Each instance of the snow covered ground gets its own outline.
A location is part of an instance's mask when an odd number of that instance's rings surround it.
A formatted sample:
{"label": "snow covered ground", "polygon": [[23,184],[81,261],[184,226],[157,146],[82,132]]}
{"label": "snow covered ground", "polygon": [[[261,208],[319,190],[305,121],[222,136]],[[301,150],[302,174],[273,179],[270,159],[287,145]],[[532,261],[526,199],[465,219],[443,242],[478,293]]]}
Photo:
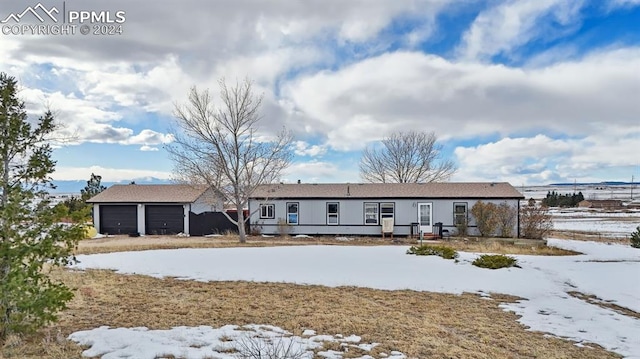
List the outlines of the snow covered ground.
{"label": "snow covered ground", "polygon": [[[142,274],[157,277],[176,277],[186,280],[209,281],[234,281],[282,282],[333,286],[356,286],[390,290],[408,289],[451,293],[474,292],[486,294],[493,292],[515,295],[524,299],[515,303],[501,304],[503,308],[522,316],[519,322],[533,329],[580,342],[592,342],[628,357],[640,357],[640,320],[601,306],[588,303],[568,294],[573,291],[595,296],[640,313],[640,250],[622,245],[550,239],[550,245],[578,251],[584,255],[557,257],[531,256],[516,256],[522,268],[490,270],[473,267],[470,262],[478,255],[471,253],[461,253],[459,263],[437,257],[424,257],[405,255],[407,247],[397,246],[364,247],[324,246],[155,250],[78,256],[77,269],[97,268],[112,269],[125,274]],[[128,346],[116,341],[109,347],[108,343],[101,343],[101,353],[114,353],[119,350],[132,350],[132,357],[145,357],[141,341],[165,342],[165,337],[144,330],[144,335]],[[105,334],[105,328],[82,333],[83,345],[95,345]],[[105,356],[102,358],[115,358],[119,356]]]}
{"label": "snow covered ground", "polygon": [[640,211],[627,211],[609,212],[601,210],[593,210],[577,208],[572,208],[568,209],[554,209],[550,210],[553,220],[553,225],[555,230],[571,231],[597,233],[603,237],[622,238],[628,238],[640,225]]}
{"label": "snow covered ground", "polygon": [[[145,327],[133,328],[113,328],[105,327],[73,333],[69,338],[81,345],[92,346],[82,354],[88,357],[100,356],[104,359],[129,358],[144,359],[154,359],[160,357],[197,358],[238,359],[237,353],[244,354],[254,353],[261,348],[264,355],[266,348],[274,348],[265,353],[277,354],[278,359],[288,353],[293,357],[296,353],[300,359],[313,359],[313,349],[322,348],[325,342],[338,343],[342,349],[356,348],[368,352],[379,344],[373,343],[360,343],[361,337],[354,335],[346,337],[339,335],[318,335],[312,330],[305,330],[302,336],[295,336],[279,327],[260,325],[247,325],[240,327],[233,325],[227,325],[220,328],[213,328],[208,326],[190,327],[178,327],[167,330],[149,330]],[[318,355],[328,359],[341,359],[343,352],[328,350],[318,352]],[[382,357],[389,359],[405,359],[405,355],[396,351],[383,353]],[[371,356],[362,356],[361,359],[372,358]]]}
{"label": "snow covered ground", "polygon": [[553,219],[553,226],[554,230],[573,231],[581,232],[598,233],[603,237],[622,238],[626,238],[640,226],[640,222],[628,221],[604,220],[601,218],[583,218],[581,219]]}

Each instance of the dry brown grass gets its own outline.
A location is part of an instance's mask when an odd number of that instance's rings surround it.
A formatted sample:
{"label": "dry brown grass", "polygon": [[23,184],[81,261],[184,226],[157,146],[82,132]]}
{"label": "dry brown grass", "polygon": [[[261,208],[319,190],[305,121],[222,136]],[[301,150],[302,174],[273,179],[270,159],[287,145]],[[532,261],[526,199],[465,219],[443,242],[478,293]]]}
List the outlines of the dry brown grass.
{"label": "dry brown grass", "polygon": [[131,275],[119,275],[109,271],[91,271],[82,272],[61,270],[54,273],[77,290],[76,297],[62,314],[59,323],[48,328],[39,335],[24,341],[18,340],[2,350],[2,356],[9,358],[80,358],[81,349],[63,339],[72,332],[106,325],[113,327],[131,327],[144,326],[154,329],[164,329],[179,326],[209,325],[215,327],[230,324],[242,325],[252,323],[277,325],[298,335],[306,328],[314,329],[320,334],[355,334],[363,336],[363,341],[383,343],[370,354],[375,356],[383,351],[398,350],[416,358],[613,358],[617,356],[598,347],[581,348],[568,341],[545,337],[543,333],[526,331],[517,321],[517,316],[498,307],[501,302],[513,301],[517,298],[495,294],[492,301],[470,294],[456,295],[409,291],[387,291],[348,287],[335,288],[274,283],[224,282],[207,283]]}
{"label": "dry brown grass", "polygon": [[[91,270],[85,272],[58,270],[54,274],[76,290],[76,296],[58,322],[30,338],[13,337],[0,352],[0,358],[40,358],[63,359],[81,357],[81,348],[65,339],[70,333],[106,325],[113,327],[131,327],[146,326],[152,329],[165,329],[177,326],[209,325],[215,327],[230,324],[242,325],[251,323],[277,325],[298,335],[306,328],[313,329],[320,334],[355,334],[363,336],[363,341],[383,343],[370,354],[375,356],[382,351],[399,350],[414,358],[612,358],[619,357],[595,345],[591,348],[578,348],[571,342],[547,337],[542,333],[526,331],[517,321],[517,316],[498,307],[499,303],[513,301],[518,298],[495,294],[490,301],[471,294],[456,295],[409,291],[387,291],[349,287],[334,288],[275,283],[227,282],[206,283],[130,275],[119,275],[112,272]],[[77,253],[90,253],[171,248],[200,248],[240,246],[236,236],[209,238],[150,237],[139,238],[119,237],[82,241]],[[445,243],[460,250],[512,254],[532,254],[531,248],[502,244],[490,244],[485,241],[449,241]],[[250,237],[245,246],[299,245],[308,244],[342,245],[346,243],[330,237],[307,239]],[[391,241],[377,238],[354,238],[348,245],[388,245]],[[418,242],[414,239],[399,239],[401,245],[412,245]],[[544,253],[538,248],[533,253],[559,255],[555,252]]]}
{"label": "dry brown grass", "polygon": [[[130,251],[160,249],[191,248],[215,248],[247,246],[254,247],[293,245],[361,245],[365,246],[380,245],[402,245],[407,246],[420,244],[419,240],[414,238],[395,238],[394,240],[368,237],[352,237],[349,241],[339,240],[330,236],[322,236],[311,238],[273,237],[263,237],[249,236],[246,243],[240,244],[237,235],[229,235],[220,237],[195,237],[155,236],[135,237],[119,236],[81,241],[76,252],[78,254],[90,254],[123,251]],[[514,245],[503,239],[481,238],[473,237],[460,239],[453,237],[442,241],[423,241],[423,243],[438,243],[453,247],[457,250],[484,253],[543,255],[574,255],[579,253],[552,247],[541,246]]]}
{"label": "dry brown grass", "polygon": [[465,239],[461,240],[457,239],[449,240],[441,243],[460,251],[483,253],[492,253],[510,255],[516,255],[520,254],[533,255],[556,256],[574,255],[581,254],[577,252],[544,245],[521,245],[511,244],[500,239],[480,239],[476,238],[471,240]]}
{"label": "dry brown grass", "polygon": [[597,306],[608,309],[611,309],[621,314],[638,319],[640,319],[640,313],[630,309],[602,299],[594,295],[584,293],[575,291],[571,291],[566,293],[576,298]]}

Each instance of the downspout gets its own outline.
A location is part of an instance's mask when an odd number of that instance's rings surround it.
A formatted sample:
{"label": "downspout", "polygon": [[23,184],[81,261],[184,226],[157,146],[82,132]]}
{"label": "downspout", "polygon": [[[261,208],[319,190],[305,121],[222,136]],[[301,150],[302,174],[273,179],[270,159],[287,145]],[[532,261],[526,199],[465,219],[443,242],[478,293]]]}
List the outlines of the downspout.
{"label": "downspout", "polygon": [[[188,235],[192,234],[191,233],[190,228],[191,225],[190,220],[190,215],[192,208],[192,203],[189,203],[183,207],[183,212],[184,220],[183,218],[184,233]],[[185,213],[184,209],[187,209],[187,213]]]}
{"label": "downspout", "polygon": [[518,203],[517,216],[517,238],[519,238],[521,237],[520,232],[520,221],[521,207],[520,209],[521,204],[521,200],[519,198],[517,202]]}

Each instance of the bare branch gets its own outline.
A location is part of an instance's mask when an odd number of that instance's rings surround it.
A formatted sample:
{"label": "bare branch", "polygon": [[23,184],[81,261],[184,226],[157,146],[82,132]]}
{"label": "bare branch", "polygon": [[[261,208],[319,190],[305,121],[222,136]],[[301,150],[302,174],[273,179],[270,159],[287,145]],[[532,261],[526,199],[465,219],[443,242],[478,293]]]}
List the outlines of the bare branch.
{"label": "bare branch", "polygon": [[410,132],[396,132],[382,140],[382,148],[368,147],[363,151],[359,166],[361,176],[364,182],[419,183],[446,181],[456,172],[455,164],[449,160],[440,160],[442,147],[436,144],[437,139],[434,133],[418,132],[412,131]]}
{"label": "bare branch", "polygon": [[292,135],[284,129],[270,142],[262,142],[257,140],[258,125],[261,118],[259,111],[263,96],[254,96],[251,81],[236,82],[233,86],[228,86],[223,78],[219,81],[220,91],[220,105],[216,107],[208,90],[200,91],[195,87],[190,90],[187,105],[176,105],[175,116],[182,133],[176,135],[176,140],[170,145],[166,147],[175,164],[175,176],[183,182],[206,184],[223,194],[227,203],[233,203],[238,212],[238,228],[241,242],[245,240],[244,219],[243,209],[258,186],[275,182],[279,179],[281,173],[292,161]]}

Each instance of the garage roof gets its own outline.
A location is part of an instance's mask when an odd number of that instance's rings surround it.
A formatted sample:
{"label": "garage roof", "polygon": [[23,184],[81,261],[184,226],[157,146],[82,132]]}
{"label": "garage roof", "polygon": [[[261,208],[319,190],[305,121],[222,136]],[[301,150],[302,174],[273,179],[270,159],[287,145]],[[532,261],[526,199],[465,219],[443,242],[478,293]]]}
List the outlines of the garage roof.
{"label": "garage roof", "polygon": [[509,183],[503,182],[440,182],[436,183],[387,183],[323,184],[281,184],[260,186],[251,198],[388,198],[467,198],[478,199],[482,198],[523,199],[523,195]]}
{"label": "garage roof", "polygon": [[207,186],[182,184],[160,184],[148,185],[129,184],[125,185],[113,185],[97,195],[89,199],[86,203],[190,203],[194,202],[207,190]]}

